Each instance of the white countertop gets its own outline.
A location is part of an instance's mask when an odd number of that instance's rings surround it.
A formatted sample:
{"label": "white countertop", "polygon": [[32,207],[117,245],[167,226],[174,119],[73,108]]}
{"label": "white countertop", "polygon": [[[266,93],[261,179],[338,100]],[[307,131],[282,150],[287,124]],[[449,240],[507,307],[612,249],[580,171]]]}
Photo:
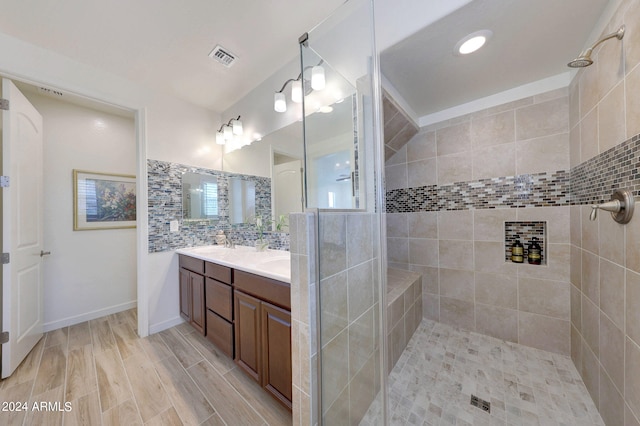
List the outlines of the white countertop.
{"label": "white countertop", "polygon": [[283,282],[290,283],[291,277],[290,254],[288,251],[274,250],[269,250],[262,252],[256,251],[255,247],[241,246],[232,249],[219,245],[212,245],[208,246],[201,246],[190,248],[185,248],[176,250],[177,253],[208,261],[236,269],[270,278]]}

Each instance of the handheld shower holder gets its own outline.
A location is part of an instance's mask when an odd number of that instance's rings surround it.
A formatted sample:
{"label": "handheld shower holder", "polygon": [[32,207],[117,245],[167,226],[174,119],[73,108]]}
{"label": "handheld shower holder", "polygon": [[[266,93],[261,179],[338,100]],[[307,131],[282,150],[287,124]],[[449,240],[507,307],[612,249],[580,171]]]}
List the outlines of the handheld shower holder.
{"label": "handheld shower holder", "polygon": [[592,210],[590,214],[590,220],[595,221],[597,218],[597,210],[603,210],[611,212],[612,219],[621,224],[625,224],[629,222],[633,215],[635,200],[632,191],[628,189],[618,189],[613,193],[611,201],[596,205],[592,205]]}

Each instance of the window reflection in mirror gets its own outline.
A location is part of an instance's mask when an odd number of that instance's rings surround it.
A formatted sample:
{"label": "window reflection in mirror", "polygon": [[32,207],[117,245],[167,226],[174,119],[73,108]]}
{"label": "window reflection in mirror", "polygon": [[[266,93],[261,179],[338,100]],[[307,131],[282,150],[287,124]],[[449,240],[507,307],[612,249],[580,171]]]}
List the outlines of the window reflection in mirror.
{"label": "window reflection in mirror", "polygon": [[187,172],[182,175],[183,218],[197,220],[208,219],[213,220],[218,219],[219,214],[218,197],[218,182],[217,177],[205,174]]}

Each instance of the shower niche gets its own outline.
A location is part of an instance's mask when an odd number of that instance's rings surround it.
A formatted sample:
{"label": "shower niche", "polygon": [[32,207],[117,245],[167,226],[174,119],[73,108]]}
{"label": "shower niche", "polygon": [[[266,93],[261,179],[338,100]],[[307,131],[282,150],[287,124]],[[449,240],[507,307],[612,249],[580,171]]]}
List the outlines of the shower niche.
{"label": "shower niche", "polygon": [[547,221],[506,221],[504,226],[505,234],[504,238],[505,244],[505,262],[512,262],[512,247],[517,239],[524,246],[523,261],[524,264],[529,264],[528,260],[528,250],[535,237],[537,243],[540,247],[540,264],[532,264],[536,266],[547,264],[547,253],[546,249],[547,237]]}

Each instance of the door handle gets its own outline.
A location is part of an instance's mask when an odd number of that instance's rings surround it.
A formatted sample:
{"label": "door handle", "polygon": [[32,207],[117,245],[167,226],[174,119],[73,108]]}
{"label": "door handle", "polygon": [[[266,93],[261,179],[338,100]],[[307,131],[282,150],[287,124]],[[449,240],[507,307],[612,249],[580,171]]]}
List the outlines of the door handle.
{"label": "door handle", "polygon": [[40,256],[41,257],[47,256],[52,254],[51,253],[50,251],[46,251],[46,252],[42,250],[41,249]]}

